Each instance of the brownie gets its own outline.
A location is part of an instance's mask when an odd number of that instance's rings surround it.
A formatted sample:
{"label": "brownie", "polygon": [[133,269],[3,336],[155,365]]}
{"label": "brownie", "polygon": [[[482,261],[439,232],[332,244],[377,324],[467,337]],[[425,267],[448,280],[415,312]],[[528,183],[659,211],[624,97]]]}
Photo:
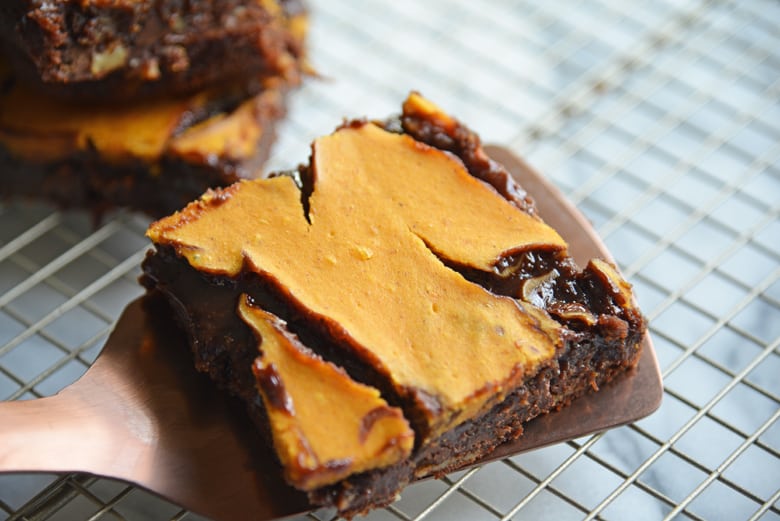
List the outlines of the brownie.
{"label": "brownie", "polygon": [[[522,435],[524,423],[598,388],[636,366],[646,325],[626,281],[610,263],[594,258],[583,269],[575,265],[562,238],[537,216],[533,201],[502,166],[487,157],[476,134],[415,92],[405,102],[401,116],[384,121],[353,120],[314,142],[309,164],[270,178],[244,182],[208,193],[179,212],[152,224],[147,232],[155,246],[144,259],[142,284],[168,298],[176,321],[187,333],[198,370],[208,373],[217,384],[245,400],[264,440],[274,447],[287,482],[308,493],[312,505],[333,507],[346,518],[391,503],[409,481],[450,471],[481,460],[501,444]],[[358,411],[355,406],[367,392],[375,403]]]}
{"label": "brownie", "polygon": [[31,0],[5,0],[0,7],[0,42],[18,74],[28,83],[55,97],[88,100],[120,100],[162,95],[180,95],[189,94],[218,83],[231,82],[261,75],[279,77],[290,83],[297,82],[303,66],[303,38],[307,18],[300,0],[260,1],[234,0],[114,0],[56,0],[43,3]]}
{"label": "brownie", "polygon": [[0,185],[0,197],[17,196],[47,200],[62,208],[86,208],[98,215],[113,207],[128,207],[158,217],[175,211],[210,187],[227,186],[240,179],[258,176],[274,138],[274,124],[284,113],[284,99],[288,86],[279,79],[256,80],[257,85],[247,90],[246,82],[203,91],[188,96],[120,103],[77,103],[54,100],[29,88],[0,64],[0,169],[3,181]]}

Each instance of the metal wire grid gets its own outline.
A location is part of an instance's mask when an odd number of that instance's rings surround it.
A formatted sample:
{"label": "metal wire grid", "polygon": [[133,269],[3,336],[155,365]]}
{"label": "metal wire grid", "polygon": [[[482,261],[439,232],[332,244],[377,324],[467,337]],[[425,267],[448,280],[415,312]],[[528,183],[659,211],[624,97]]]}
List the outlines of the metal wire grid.
{"label": "metal wire grid", "polygon": [[[313,5],[312,54],[325,79],[310,83],[293,96],[290,116],[282,127],[270,168],[286,168],[307,155],[309,140],[331,129],[342,116],[391,114],[407,91],[417,88],[479,131],[489,141],[510,146],[551,177],[592,220],[633,284],[648,317],[665,379],[665,400],[659,412],[637,424],[409,487],[394,506],[371,514],[368,519],[663,519],[780,519],[780,245],[780,80],[780,6],[772,1],[623,3],[609,0],[547,4],[530,2],[370,1],[359,4],[332,2]],[[79,377],[93,361],[123,306],[141,292],[134,280],[146,245],[144,218],[120,213],[96,230],[84,215],[55,213],[49,207],[9,203],[0,210],[0,399],[24,399],[51,394]],[[0,476],[0,519],[198,519],[155,496],[113,481],[85,476]],[[331,519],[330,512],[319,512],[303,518]]]}

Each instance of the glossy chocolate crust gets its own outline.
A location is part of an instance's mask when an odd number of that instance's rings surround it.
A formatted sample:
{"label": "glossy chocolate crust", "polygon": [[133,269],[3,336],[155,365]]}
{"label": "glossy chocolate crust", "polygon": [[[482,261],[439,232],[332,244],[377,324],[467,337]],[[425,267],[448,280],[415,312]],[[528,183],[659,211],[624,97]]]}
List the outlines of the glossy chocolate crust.
{"label": "glossy chocolate crust", "polygon": [[0,6],[0,43],[20,78],[50,95],[69,100],[123,100],[148,96],[188,94],[212,85],[261,75],[282,77],[291,84],[299,80],[303,51],[302,35],[292,32],[287,21],[305,13],[300,0],[284,0],[280,1],[282,16],[273,16],[260,1],[234,0],[122,0],[118,1],[98,0],[83,2],[72,0],[4,0]]}
{"label": "glossy chocolate crust", "polygon": [[[97,221],[106,212],[120,207],[143,212],[152,217],[158,218],[178,210],[210,188],[227,186],[241,179],[257,177],[267,158],[275,137],[275,122],[285,115],[284,96],[281,91],[278,95],[255,95],[256,116],[263,133],[250,157],[239,159],[207,155],[183,157],[166,154],[153,162],[130,158],[118,162],[102,157],[97,150],[75,151],[64,159],[36,162],[16,157],[0,143],[0,169],[3,181],[0,185],[0,199],[14,197],[46,201],[62,209],[85,209],[92,212]],[[179,133],[215,114],[228,114],[243,100],[230,98],[218,100],[205,110],[196,114],[184,115]]]}
{"label": "glossy chocolate crust", "polygon": [[[562,345],[555,357],[531,374],[501,402],[472,419],[414,449],[411,458],[389,467],[354,475],[341,482],[308,493],[312,505],[334,507],[346,518],[392,502],[408,482],[429,476],[436,476],[478,461],[492,452],[498,445],[521,436],[524,423],[539,415],[564,406],[576,397],[602,386],[635,365],[640,355],[639,345],[645,330],[644,318],[632,306],[620,306],[592,266],[580,271],[566,255],[547,251],[532,251],[505,260],[502,267],[511,267],[512,275],[469,272],[458,266],[450,266],[471,280],[496,293],[518,297],[522,295],[524,282],[556,269],[559,275],[546,289],[538,303],[562,324]],[[248,326],[236,314],[239,294],[248,293],[256,305],[282,318],[305,345],[345,369],[356,380],[377,387],[390,404],[400,406],[418,434],[422,428],[414,404],[393,392],[376,370],[361,361],[344,356],[337,339],[331,337],[308,318],[304,310],[294,308],[256,274],[246,270],[233,278],[197,272],[169,246],[158,246],[144,260],[142,282],[151,291],[163,293],[172,304],[177,322],[188,334],[198,370],[206,372],[222,387],[244,399],[262,432],[268,433],[267,421],[251,369],[252,361],[258,354],[257,342]],[[389,130],[407,133],[420,140],[458,155],[471,173],[494,185],[495,189],[528,213],[534,213],[533,202],[502,168],[484,155],[477,137],[462,126],[446,131],[430,121],[403,122],[403,118],[382,123]],[[305,198],[311,191],[309,171],[304,167],[297,172]],[[586,310],[595,320],[587,324],[573,310]]]}

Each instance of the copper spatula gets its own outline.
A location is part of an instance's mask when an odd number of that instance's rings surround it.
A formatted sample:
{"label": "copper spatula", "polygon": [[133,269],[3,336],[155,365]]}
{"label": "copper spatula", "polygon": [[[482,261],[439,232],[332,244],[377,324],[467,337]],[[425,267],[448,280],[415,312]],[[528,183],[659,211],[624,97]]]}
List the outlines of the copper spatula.
{"label": "copper spatula", "polygon": [[[195,373],[186,343],[171,321],[168,310],[160,301],[137,299],[126,308],[97,360],[81,379],[55,396],[27,401],[0,403],[0,472],[83,472],[122,480],[143,487],[197,513],[219,521],[272,519],[309,510],[305,496],[286,486],[272,457],[244,412],[241,404],[217,391],[205,376]],[[660,376],[650,339],[645,337],[643,355],[635,372],[594,394],[579,399],[569,407],[531,422],[522,438],[499,448],[488,460],[599,431],[642,418],[659,407],[662,391]],[[541,215],[569,241],[572,255],[581,263],[592,257],[609,258],[609,254],[587,221],[557,190],[505,149],[490,146],[487,153],[506,166],[535,199]]]}

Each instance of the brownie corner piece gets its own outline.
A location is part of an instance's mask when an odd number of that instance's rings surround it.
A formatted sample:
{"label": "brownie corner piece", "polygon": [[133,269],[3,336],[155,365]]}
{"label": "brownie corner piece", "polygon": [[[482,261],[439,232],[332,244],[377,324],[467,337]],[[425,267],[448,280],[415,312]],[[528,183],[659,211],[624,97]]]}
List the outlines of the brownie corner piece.
{"label": "brownie corner piece", "polygon": [[[569,256],[566,241],[537,215],[532,200],[504,169],[486,154],[476,133],[415,92],[404,103],[401,116],[384,121],[352,120],[313,142],[310,162],[293,176],[281,175],[240,183],[208,193],[179,212],[153,223],[147,232],[154,245],[143,264],[145,286],[173,301],[177,322],[188,332],[197,369],[208,373],[220,386],[243,398],[278,457],[289,484],[306,491],[314,505],[335,507],[341,515],[351,516],[390,503],[411,480],[448,472],[479,461],[501,444],[522,435],[524,423],[539,415],[559,408],[629,371],[637,362],[646,325],[627,282],[613,265],[596,258],[580,269]],[[358,394],[376,400],[369,408],[356,407]],[[338,447],[330,433],[338,429],[348,441]],[[280,345],[291,359],[280,358]]]}

